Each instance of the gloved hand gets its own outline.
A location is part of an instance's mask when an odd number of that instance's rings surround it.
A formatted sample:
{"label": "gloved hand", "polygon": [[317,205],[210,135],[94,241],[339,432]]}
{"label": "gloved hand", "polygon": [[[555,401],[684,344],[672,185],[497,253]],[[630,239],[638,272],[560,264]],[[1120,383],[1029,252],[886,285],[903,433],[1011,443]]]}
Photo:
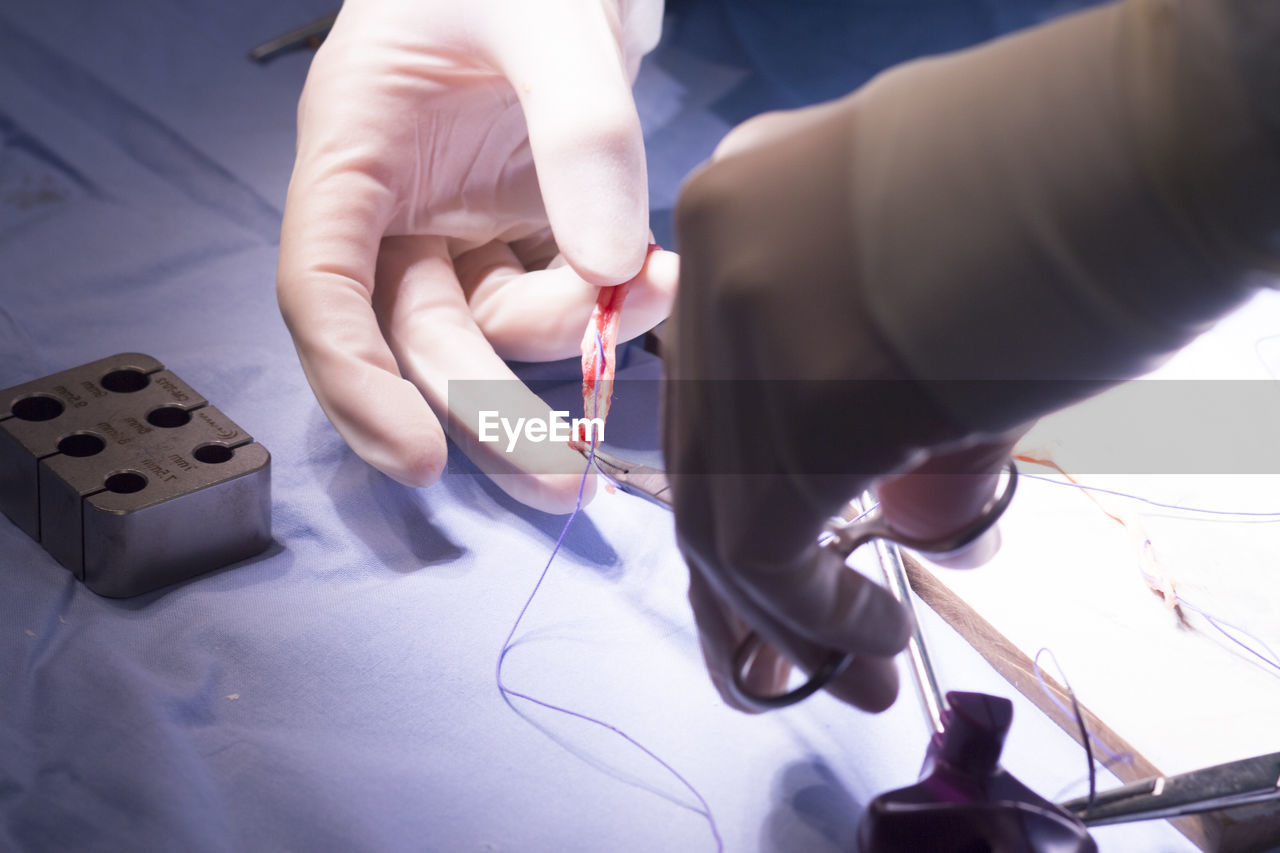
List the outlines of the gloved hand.
{"label": "gloved hand", "polygon": [[682,284],[668,344],[664,446],[673,485],[679,542],[691,569],[690,596],[711,678],[728,704],[749,711],[730,686],[733,654],[751,629],[769,642],[752,664],[747,682],[756,694],[782,693],[792,660],[811,670],[832,650],[855,652],[854,661],[827,689],[849,703],[872,711],[886,708],[896,696],[897,676],[892,656],[905,645],[911,625],[889,593],[814,545],[823,522],[883,475],[923,466],[924,475],[887,482],[881,497],[888,520],[907,535],[937,540],[970,524],[990,498],[1014,435],[970,438],[919,389],[868,320],[858,288],[843,163],[851,144],[850,101],[758,118],[730,133],[709,164],[689,181],[680,198],[675,225],[682,253]]}
{"label": "gloved hand", "polygon": [[916,538],[936,539],[965,526],[987,501],[1013,440],[1029,420],[1150,368],[1250,294],[1259,268],[1280,269],[1280,129],[1274,98],[1280,7],[1243,0],[1199,4],[1128,0],[965,52],[895,68],[847,98],[794,112],[761,116],[736,129],[682,191],[675,220],[682,279],[668,344],[664,447],[673,488],[678,538],[691,570],[690,596],[712,678],[730,704],[738,704],[728,681],[734,650],[751,629],[773,647],[756,658],[747,683],[757,693],[779,692],[790,660],[812,670],[833,650],[855,653],[854,663],[827,688],[846,702],[874,710],[892,703],[898,682],[891,658],[907,640],[909,625],[890,595],[814,545],[824,520],[866,487],[877,486],[889,521]]}
{"label": "gloved hand", "polygon": [[278,299],[308,378],[324,411],[351,447],[373,465],[406,485],[428,485],[440,475],[447,455],[442,418],[474,461],[515,498],[546,511],[569,511],[577,492],[578,474],[546,474],[582,467],[566,446],[540,446],[550,455],[508,459],[500,445],[475,442],[476,405],[449,400],[449,380],[509,380],[492,384],[503,416],[546,415],[548,407],[515,380],[501,358],[538,361],[575,355],[600,288],[633,280],[620,330],[624,339],[645,331],[668,314],[678,272],[672,253],[645,254],[649,241],[646,173],[641,131],[630,90],[641,56],[657,42],[662,4],[643,0],[551,0],[534,4],[475,0],[348,0],[313,64],[298,109],[298,151],[284,216],[278,275]]}

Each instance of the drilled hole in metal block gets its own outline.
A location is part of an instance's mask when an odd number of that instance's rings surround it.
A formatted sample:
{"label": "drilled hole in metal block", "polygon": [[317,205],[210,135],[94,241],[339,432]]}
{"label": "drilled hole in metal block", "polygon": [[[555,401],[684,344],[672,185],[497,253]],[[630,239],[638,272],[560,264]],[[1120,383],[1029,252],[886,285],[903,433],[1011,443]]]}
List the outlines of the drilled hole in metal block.
{"label": "drilled hole in metal block", "polygon": [[46,421],[58,417],[64,410],[64,404],[55,398],[45,395],[37,394],[20,399],[11,407],[12,414],[19,419],[29,421]]}
{"label": "drilled hole in metal block", "polygon": [[122,369],[108,373],[101,378],[100,385],[110,391],[120,393],[129,393],[138,391],[147,386],[150,380],[148,374],[135,369]]}
{"label": "drilled hole in metal block", "polygon": [[104,482],[104,487],[109,491],[121,494],[131,494],[142,490],[148,484],[145,476],[137,472],[129,471],[121,471],[108,476]]}
{"label": "drilled hole in metal block", "polygon": [[151,425],[162,428],[175,428],[183,426],[190,422],[192,416],[188,411],[176,406],[165,406],[153,410],[147,414],[146,419]]}
{"label": "drilled hole in metal block", "polygon": [[206,444],[198,447],[192,452],[195,459],[203,463],[212,464],[218,464],[228,462],[233,456],[233,450],[223,445],[215,444]]}
{"label": "drilled hole in metal block", "polygon": [[63,437],[57,445],[59,452],[65,455],[75,457],[86,457],[95,455],[105,449],[107,443],[99,436],[92,433],[75,433]]}

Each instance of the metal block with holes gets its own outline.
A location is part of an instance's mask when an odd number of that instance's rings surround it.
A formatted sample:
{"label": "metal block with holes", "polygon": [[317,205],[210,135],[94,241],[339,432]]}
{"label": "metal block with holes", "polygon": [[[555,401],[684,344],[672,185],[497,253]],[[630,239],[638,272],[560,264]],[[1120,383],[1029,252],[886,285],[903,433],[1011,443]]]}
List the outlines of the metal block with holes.
{"label": "metal block with holes", "polygon": [[153,357],[128,352],[0,391],[0,510],[94,592],[108,597],[129,597],[175,583],[257,554],[270,544],[270,456],[266,449]]}

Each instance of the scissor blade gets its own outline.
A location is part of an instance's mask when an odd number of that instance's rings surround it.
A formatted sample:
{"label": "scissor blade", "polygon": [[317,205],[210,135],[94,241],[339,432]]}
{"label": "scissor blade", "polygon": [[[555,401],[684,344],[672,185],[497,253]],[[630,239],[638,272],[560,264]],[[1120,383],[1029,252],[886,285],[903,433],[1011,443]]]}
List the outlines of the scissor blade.
{"label": "scissor blade", "polygon": [[670,510],[672,505],[669,481],[664,471],[654,467],[628,461],[596,449],[593,457],[590,448],[584,448],[579,450],[585,458],[592,459],[597,470],[620,490],[628,494],[642,498]]}
{"label": "scissor blade", "polygon": [[1063,808],[1074,813],[1090,826],[1174,817],[1280,799],[1280,753],[1273,753],[1170,776],[1155,777],[1101,793],[1089,804],[1087,796],[1062,803]]}

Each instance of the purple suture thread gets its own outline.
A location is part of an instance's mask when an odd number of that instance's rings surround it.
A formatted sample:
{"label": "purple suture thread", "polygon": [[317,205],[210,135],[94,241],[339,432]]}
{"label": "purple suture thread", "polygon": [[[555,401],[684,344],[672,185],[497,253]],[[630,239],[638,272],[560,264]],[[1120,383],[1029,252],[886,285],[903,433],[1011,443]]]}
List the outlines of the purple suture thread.
{"label": "purple suture thread", "polygon": [[[1260,637],[1241,627],[1230,622],[1186,598],[1179,592],[1174,595],[1178,605],[1197,614],[1203,618],[1225,638],[1259,660],[1277,673],[1280,673],[1280,656]],[[1160,580],[1143,569],[1140,569],[1144,581],[1154,589]],[[1241,635],[1258,646],[1253,646],[1241,639],[1236,634]],[[1144,544],[1147,549],[1152,547],[1151,540],[1147,539]]]}
{"label": "purple suture thread", "polygon": [[[1178,601],[1180,605],[1198,614],[1209,622],[1209,624],[1227,639],[1258,659],[1272,670],[1280,673],[1280,660],[1275,653],[1262,639],[1243,628],[1233,624],[1202,608],[1178,595]],[[1231,633],[1236,632],[1261,647],[1262,651],[1247,643]]]}
{"label": "purple suture thread", "polygon": [[[1094,737],[1088,728],[1073,690],[1062,668],[1052,651],[1043,646],[1036,654],[1032,661],[1034,674],[1042,690],[1061,711],[1072,715],[1076,721],[1087,760],[1089,792],[1087,804],[1091,805],[1095,799],[1097,794],[1095,762],[1091,744]],[[1061,703],[1049,688],[1044,678],[1039,665],[1040,656],[1047,653],[1061,677],[1071,705],[1070,709]],[[1099,745],[1113,758],[1120,758],[1117,754],[1099,740]]]}
{"label": "purple suture thread", "polygon": [[[1178,604],[1198,614],[1225,638],[1256,658],[1280,675],[1280,657],[1258,636],[1239,626],[1232,623],[1184,598],[1180,594],[1176,596]],[[1051,477],[1027,473],[1023,476],[1055,485],[1071,487],[1081,491],[1101,493],[1142,503],[1160,508],[1202,515],[1263,519],[1270,521],[1280,520],[1280,513],[1270,512],[1234,511],[1200,508],[1161,502],[1130,493],[1056,479]],[[1144,570],[1140,570],[1145,581],[1154,588],[1158,580]],[[1241,639],[1237,634],[1254,643],[1256,647]],[[1148,538],[1144,546],[1151,547],[1151,542]],[[1060,709],[1066,712],[1066,707],[1059,705]]]}
{"label": "purple suture thread", "polygon": [[1236,511],[1200,508],[1162,502],[1141,496],[1102,487],[1070,482],[1043,475],[1020,472],[1020,477],[1036,480],[1059,486],[1070,487],[1081,491],[1105,494],[1139,502],[1159,508],[1175,510],[1193,514],[1265,519],[1271,521],[1280,521],[1280,512]]}
{"label": "purple suture thread", "polygon": [[[710,806],[699,790],[669,763],[621,729],[609,723],[583,713],[539,699],[506,686],[502,677],[502,667],[514,636],[565,540],[568,532],[582,507],[586,481],[594,462],[596,443],[595,433],[591,431],[590,451],[586,467],[579,484],[575,506],[565,524],[542,571],[513,624],[500,650],[495,668],[495,680],[501,695],[517,697],[547,709],[573,717],[612,731],[653,760],[689,790],[701,805],[715,842],[717,851],[723,851],[723,842]],[[600,359],[596,371],[595,401],[598,405],[599,382],[605,363],[602,338],[597,330],[596,339]]]}

